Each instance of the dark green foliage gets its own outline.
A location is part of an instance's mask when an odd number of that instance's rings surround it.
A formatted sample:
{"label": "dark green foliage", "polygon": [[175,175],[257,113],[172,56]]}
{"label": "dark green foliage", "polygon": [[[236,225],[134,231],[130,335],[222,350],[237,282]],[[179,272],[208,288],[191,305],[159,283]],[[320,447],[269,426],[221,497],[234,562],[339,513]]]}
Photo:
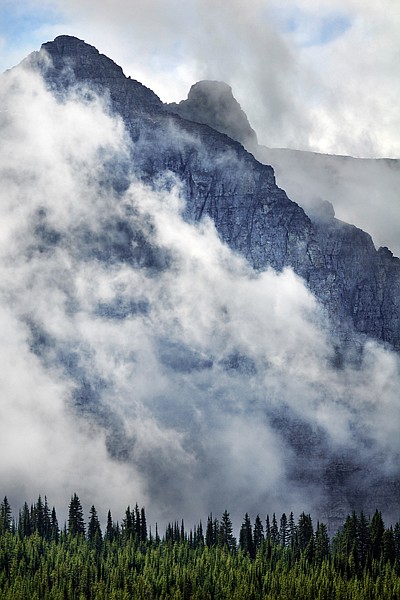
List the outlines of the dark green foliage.
{"label": "dark green foliage", "polygon": [[0,505],[0,533],[3,533],[7,531],[11,531],[12,523],[12,513],[10,505],[6,496],[4,499]]}
{"label": "dark green foliage", "polygon": [[[20,511],[17,526],[13,529],[12,513],[7,501],[1,504],[2,528],[0,536],[0,600],[295,600],[392,600],[400,598],[399,524],[385,529],[380,513],[369,521],[362,515],[350,515],[333,541],[331,548],[325,524],[319,522],[314,536],[310,515],[302,513],[296,528],[292,514],[286,522],[284,514],[280,521],[280,536],[277,542],[272,541],[271,532],[265,538],[260,517],[256,517],[253,530],[247,512],[242,523],[238,550],[234,539],[229,514],[226,510],[220,520],[208,518],[205,544],[201,522],[188,534],[182,521],[169,524],[164,538],[160,539],[157,529],[154,537],[147,534],[145,509],[127,509],[121,528],[113,522],[110,510],[103,540],[96,509],[91,507],[86,536],[70,531],[73,522],[77,521],[82,528],[83,516],[78,498],[73,496],[70,506],[69,530],[59,533],[55,510],[48,515],[50,530],[46,529],[46,501],[39,501],[29,509],[26,503]],[[372,559],[372,539],[376,545],[375,552],[379,560]],[[287,524],[288,537],[281,535]]]}
{"label": "dark green foliage", "polygon": [[257,515],[255,519],[253,535],[254,545],[256,551],[261,547],[264,540],[264,532],[262,522],[259,515]]}
{"label": "dark green foliage", "polygon": [[68,527],[68,533],[71,535],[85,535],[85,526],[82,506],[78,497],[75,493],[72,498],[69,506]]}
{"label": "dark green foliage", "polygon": [[102,544],[102,534],[97,512],[93,504],[90,510],[90,514],[87,534],[90,545],[98,551],[100,551]]}
{"label": "dark green foliage", "polygon": [[370,526],[371,549],[372,553],[372,558],[379,561],[382,551],[382,545],[384,530],[384,525],[381,513],[377,509],[372,518]]}
{"label": "dark green foliage", "polygon": [[255,546],[253,538],[251,521],[247,512],[245,516],[240,531],[239,542],[239,546],[243,551],[243,552],[247,554],[253,559],[255,555]]}
{"label": "dark green foliage", "polygon": [[219,529],[218,540],[218,546],[225,547],[229,550],[235,549],[236,545],[236,541],[233,535],[233,528],[229,513],[226,509],[222,516]]}

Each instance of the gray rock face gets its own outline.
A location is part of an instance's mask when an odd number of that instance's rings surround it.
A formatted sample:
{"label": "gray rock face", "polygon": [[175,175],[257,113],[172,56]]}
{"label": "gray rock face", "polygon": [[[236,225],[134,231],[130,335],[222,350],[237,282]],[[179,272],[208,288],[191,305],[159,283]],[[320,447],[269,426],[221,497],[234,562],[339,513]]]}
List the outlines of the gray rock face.
{"label": "gray rock face", "polygon": [[[187,101],[176,106],[164,106],[156,95],[139,83],[125,77],[121,68],[91,46],[76,38],[61,36],[41,47],[51,56],[53,67],[44,73],[49,85],[57,90],[64,90],[73,84],[90,84],[97,91],[108,96],[113,110],[122,116],[135,142],[135,161],[138,176],[149,183],[166,170],[174,172],[184,184],[186,199],[186,219],[197,221],[206,215],[212,218],[221,237],[230,247],[244,256],[256,270],[262,270],[269,266],[281,271],[285,266],[292,267],[297,274],[304,278],[312,291],[325,306],[332,320],[332,329],[342,341],[348,339],[352,330],[383,342],[396,349],[400,350],[400,261],[385,250],[376,251],[370,236],[361,230],[330,217],[311,222],[305,212],[276,185],[273,169],[258,162],[238,143],[208,126],[183,119],[170,112],[171,108],[183,114],[204,118],[216,96],[218,109],[213,110],[208,122],[218,125],[217,118],[224,103],[232,104],[231,89],[227,86],[204,81],[193,87]],[[250,133],[241,116],[240,108],[231,114],[239,114],[239,129]]]}
{"label": "gray rock face", "polygon": [[257,145],[257,137],[255,132],[251,127],[246,115],[233,95],[231,87],[224,82],[204,80],[194,84],[189,91],[188,98],[178,103],[171,103],[166,105],[167,109],[186,119],[199,123],[208,125],[221,133],[225,133],[233,139],[238,141],[248,148]]}

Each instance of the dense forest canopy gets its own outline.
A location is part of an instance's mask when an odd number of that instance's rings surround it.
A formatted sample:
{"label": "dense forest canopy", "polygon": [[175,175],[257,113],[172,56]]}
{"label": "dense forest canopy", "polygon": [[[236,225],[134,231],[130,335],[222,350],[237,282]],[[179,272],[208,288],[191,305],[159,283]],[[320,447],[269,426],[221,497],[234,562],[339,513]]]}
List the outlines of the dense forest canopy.
{"label": "dense forest canopy", "polygon": [[363,513],[348,515],[342,527],[330,540],[325,523],[313,524],[311,515],[302,513],[296,521],[293,513],[267,516],[264,522],[258,514],[252,523],[250,516],[245,514],[236,540],[230,514],[226,509],[219,520],[210,514],[203,527],[202,521],[187,531],[183,521],[174,521],[168,524],[164,533],[160,535],[156,524],[154,531],[148,527],[144,508],[128,506],[120,522],[115,522],[109,510],[104,533],[101,527],[96,509],[93,504],[86,523],[78,495],[73,494],[69,504],[67,521],[60,529],[55,508],[50,509],[47,499],[40,497],[30,506],[25,502],[15,519],[6,496],[0,506],[0,598],[5,600],[88,599],[222,599],[297,599],[342,600],[355,599],[385,600],[400,598],[400,522],[387,528],[378,510],[368,519]]}

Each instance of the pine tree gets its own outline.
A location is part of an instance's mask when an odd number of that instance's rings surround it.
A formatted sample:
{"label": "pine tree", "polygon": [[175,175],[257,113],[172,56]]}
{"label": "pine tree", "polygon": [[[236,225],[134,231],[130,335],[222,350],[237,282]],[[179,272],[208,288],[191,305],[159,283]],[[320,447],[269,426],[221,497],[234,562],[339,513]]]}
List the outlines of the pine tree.
{"label": "pine tree", "polygon": [[135,504],[134,515],[134,528],[137,541],[138,540],[140,540],[141,532],[141,524],[140,513],[139,508],[137,503]]}
{"label": "pine tree", "polygon": [[207,521],[206,534],[206,544],[209,548],[217,544],[217,536],[219,529],[219,523],[217,519],[213,519],[212,512],[208,517]]}
{"label": "pine tree", "polygon": [[275,544],[279,544],[280,539],[279,535],[279,531],[277,523],[277,521],[275,513],[273,513],[271,529],[271,541]]}
{"label": "pine tree", "polygon": [[[140,540],[144,542],[147,541],[147,527],[145,513],[145,509],[143,508],[141,509],[140,526]],[[183,519],[182,521],[182,529],[183,527]]]}
{"label": "pine tree", "polygon": [[69,506],[68,527],[68,533],[71,535],[85,535],[85,525],[83,515],[83,511],[82,506],[78,497],[76,493],[74,493]]}
{"label": "pine tree", "polygon": [[323,523],[318,523],[316,532],[315,541],[315,558],[318,564],[320,564],[329,557],[330,551],[329,537],[327,531],[327,526]]}
{"label": "pine tree", "polygon": [[239,543],[240,548],[246,553],[250,555],[251,558],[254,558],[255,554],[255,548],[252,533],[252,527],[249,515],[246,513],[240,530]]}
{"label": "pine tree", "polygon": [[37,531],[40,536],[44,536],[45,531],[44,512],[44,506],[40,494],[36,503],[33,508],[33,529]]}
{"label": "pine tree", "polygon": [[357,534],[358,548],[358,556],[361,568],[364,568],[368,561],[371,553],[371,543],[369,526],[368,521],[365,516],[363,511],[362,511],[358,520],[358,530]]}
{"label": "pine tree", "polygon": [[394,564],[396,557],[396,546],[394,532],[392,527],[388,528],[390,529],[385,529],[382,539],[382,551],[383,561],[391,563],[389,564]]}
{"label": "pine tree", "polygon": [[113,522],[112,517],[111,510],[109,510],[107,515],[107,519],[105,535],[105,539],[111,542],[117,537],[116,527],[115,526]]}
{"label": "pine tree", "polygon": [[25,502],[23,508],[19,512],[18,527],[18,531],[21,538],[30,536],[32,532],[32,527],[30,511],[27,502]]}
{"label": "pine tree", "polygon": [[5,496],[2,503],[0,505],[0,534],[1,534],[7,531],[11,531],[12,527],[12,513],[10,505],[6,496]]}
{"label": "pine tree", "polygon": [[295,544],[296,539],[297,529],[294,519],[294,516],[292,511],[289,516],[288,524],[289,534],[289,544],[291,548],[293,548]]}
{"label": "pine tree", "polygon": [[47,540],[51,540],[51,516],[50,509],[49,509],[47,497],[45,496],[44,508],[43,509],[44,531],[44,535]]}
{"label": "pine tree", "polygon": [[93,504],[90,510],[90,514],[88,526],[88,531],[87,533],[89,542],[93,545],[98,549],[100,549],[102,540],[102,534],[97,512]]}
{"label": "pine tree", "polygon": [[256,550],[258,550],[262,545],[262,543],[264,539],[264,532],[262,522],[258,513],[255,519],[253,534],[253,538],[255,549]]}
{"label": "pine tree", "polygon": [[285,513],[283,513],[280,520],[279,534],[279,538],[280,544],[284,547],[288,546],[289,536],[289,532],[288,521]]}
{"label": "pine tree", "polygon": [[232,524],[229,513],[226,509],[222,516],[219,529],[218,544],[222,547],[226,547],[230,550],[234,549],[236,545],[236,541],[233,535],[233,529]]}
{"label": "pine tree", "polygon": [[376,510],[372,518],[370,525],[371,550],[373,559],[378,560],[382,553],[382,549],[383,535],[385,529],[381,513]]}
{"label": "pine tree", "polygon": [[267,514],[266,519],[266,523],[265,538],[268,543],[272,542],[271,541],[271,530],[270,523],[269,514]]}
{"label": "pine tree", "polygon": [[57,542],[58,542],[59,538],[59,529],[55,506],[53,507],[51,515],[51,521],[50,526],[51,536],[50,534],[51,539]]}
{"label": "pine tree", "polygon": [[301,551],[305,550],[313,537],[314,534],[311,516],[309,514],[307,515],[303,512],[299,518],[297,530],[298,532],[298,540]]}
{"label": "pine tree", "polygon": [[134,522],[134,513],[130,511],[130,506],[128,506],[125,513],[125,518],[123,519],[122,526],[122,530],[124,538],[127,539],[134,536],[135,531]]}

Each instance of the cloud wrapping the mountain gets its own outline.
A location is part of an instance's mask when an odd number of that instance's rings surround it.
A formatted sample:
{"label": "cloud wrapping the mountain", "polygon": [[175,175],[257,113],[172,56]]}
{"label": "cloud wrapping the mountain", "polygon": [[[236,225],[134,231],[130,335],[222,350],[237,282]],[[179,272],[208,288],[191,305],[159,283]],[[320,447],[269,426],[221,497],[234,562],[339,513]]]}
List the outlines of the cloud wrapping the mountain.
{"label": "cloud wrapping the mountain", "polygon": [[[64,34],[76,35],[96,46],[123,66],[125,72],[155,90],[165,102],[184,99],[191,84],[201,79],[219,79],[229,83],[263,144],[274,147],[292,147],[330,153],[369,157],[382,156],[399,157],[400,124],[397,107],[400,85],[398,67],[400,10],[398,4],[388,0],[378,2],[354,0],[334,2],[330,0],[316,3],[309,0],[291,0],[283,4],[274,0],[231,1],[189,0],[183,5],[175,0],[153,0],[130,2],[123,0],[105,0],[100,4],[91,0],[87,2],[48,0],[49,21],[36,32],[40,41]],[[30,0],[25,7],[27,13],[43,14],[43,3]]]}
{"label": "cloud wrapping the mountain", "polygon": [[[126,191],[115,191],[109,179],[110,164],[126,166],[131,149],[121,121],[111,117],[101,99],[73,94],[64,102],[57,102],[34,75],[20,69],[3,78],[0,98],[1,164],[0,303],[3,415],[0,425],[0,438],[6,441],[6,460],[1,461],[0,480],[12,502],[21,502],[41,493],[59,506],[75,490],[87,505],[93,501],[103,515],[109,507],[119,516],[128,503],[148,503],[151,519],[204,518],[209,510],[217,514],[228,508],[239,521],[245,511],[260,512],[313,510],[324,501],[325,489],[318,479],[295,482],[295,470],[323,469],[326,456],[303,456],[294,447],[290,432],[275,425],[285,417],[304,426],[305,436],[315,436],[322,451],[339,457],[351,453],[360,465],[385,457],[378,470],[396,475],[399,444],[395,424],[398,419],[399,357],[371,343],[365,347],[362,367],[332,368],[333,353],[323,310],[293,271],[257,273],[221,243],[210,220],[191,225],[181,218],[183,203],[178,182],[167,173],[153,190],[131,176]],[[134,232],[132,252],[127,259],[117,240],[125,240],[123,224]]]}

